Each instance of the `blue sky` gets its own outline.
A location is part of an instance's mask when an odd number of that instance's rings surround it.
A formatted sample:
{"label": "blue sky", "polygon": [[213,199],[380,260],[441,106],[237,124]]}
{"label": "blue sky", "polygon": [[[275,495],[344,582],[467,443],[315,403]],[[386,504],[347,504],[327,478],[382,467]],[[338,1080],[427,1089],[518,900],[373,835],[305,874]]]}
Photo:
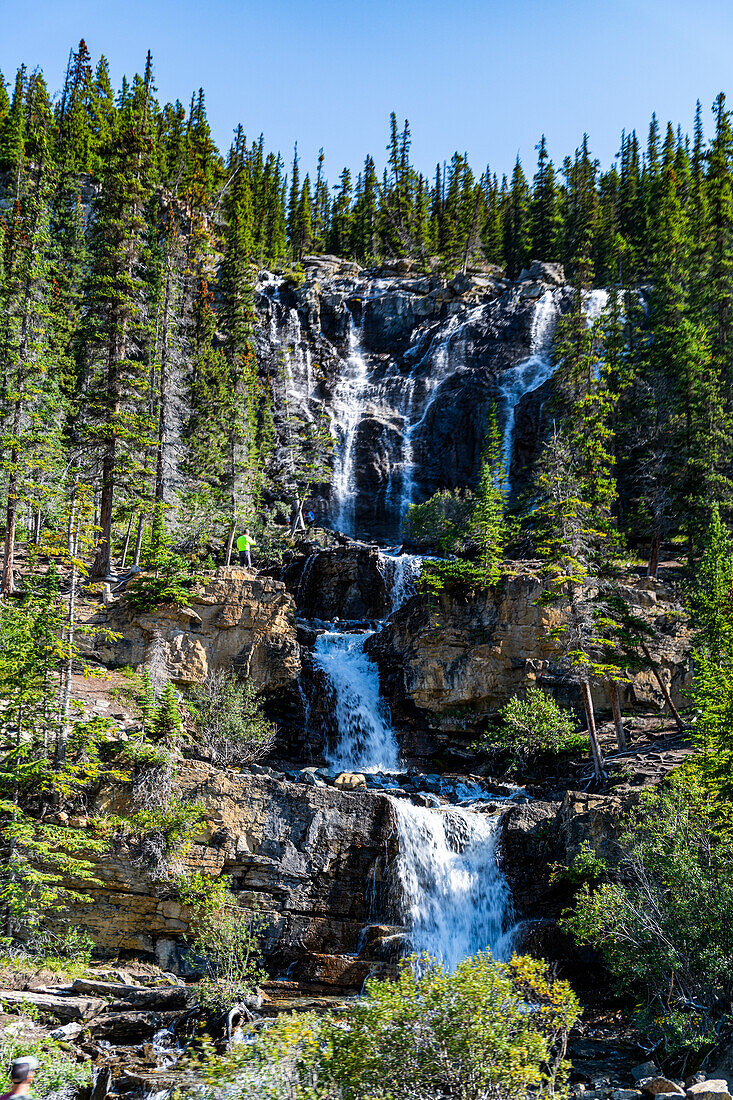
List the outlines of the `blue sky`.
{"label": "blue sky", "polygon": [[593,151],[606,165],[617,151],[621,128],[646,130],[652,110],[690,130],[696,99],[700,97],[708,126],[712,101],[721,88],[733,94],[733,2],[729,0],[375,0],[105,0],[34,0],[20,20],[16,2],[0,0],[0,68],[8,81],[20,62],[43,68],[52,92],[61,86],[69,48],[84,35],[94,59],[105,52],[117,87],[123,73],[141,72],[147,48],[153,51],[159,98],[188,100],[193,89],[204,86],[211,125],[219,145],[228,146],[234,126],[241,120],[248,136],[264,132],[268,147],[282,149],[288,157],[297,138],[305,167],[311,167],[322,144],[332,183],[345,163],[356,169],[368,151],[382,164],[390,110],[411,121],[414,163],[427,172],[456,149],[468,152],[474,166],[509,172],[518,152],[531,173],[538,137],[543,130],[556,163],[589,131]]}

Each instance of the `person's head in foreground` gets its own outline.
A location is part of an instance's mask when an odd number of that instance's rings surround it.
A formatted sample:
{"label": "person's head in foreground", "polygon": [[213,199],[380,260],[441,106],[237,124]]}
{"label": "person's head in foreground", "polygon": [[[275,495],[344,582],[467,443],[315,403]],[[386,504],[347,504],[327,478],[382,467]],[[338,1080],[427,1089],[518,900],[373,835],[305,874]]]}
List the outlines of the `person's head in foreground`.
{"label": "person's head in foreground", "polygon": [[27,1094],[34,1078],[39,1067],[38,1061],[34,1058],[30,1056],[15,1059],[11,1064],[10,1069],[10,1075],[12,1083],[11,1095]]}

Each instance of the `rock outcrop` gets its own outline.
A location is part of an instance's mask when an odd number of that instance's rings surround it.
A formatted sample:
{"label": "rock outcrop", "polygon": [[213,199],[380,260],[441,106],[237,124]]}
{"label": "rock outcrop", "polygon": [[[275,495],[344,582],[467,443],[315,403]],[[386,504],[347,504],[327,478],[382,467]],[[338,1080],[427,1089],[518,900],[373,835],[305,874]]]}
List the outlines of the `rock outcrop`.
{"label": "rock outcrop", "polygon": [[[302,283],[262,273],[255,295],[261,322],[258,331],[258,356],[273,374],[278,372],[283,347],[287,348],[291,400],[310,416],[325,410],[341,437],[357,403],[359,407],[352,443],[355,459],[352,533],[397,540],[405,500],[423,500],[439,488],[471,485],[475,480],[485,433],[487,410],[492,402],[503,402],[499,384],[503,372],[530,356],[537,305],[544,295],[551,295],[558,315],[568,307],[572,296],[560,266],[535,262],[512,284],[493,268],[458,275],[450,281],[435,273],[421,274],[401,260],[367,272],[330,256],[305,258]],[[520,452],[512,456],[512,471],[518,478],[537,446],[541,424],[538,404],[530,393],[517,409],[526,421]],[[339,506],[332,488],[311,501],[322,518]],[[363,380],[354,388],[355,356],[363,366]]]}
{"label": "rock outcrop", "polygon": [[136,612],[124,595],[96,611],[89,622],[92,627],[104,629],[93,636],[89,644],[92,657],[106,665],[138,667],[150,663],[154,646],[158,645],[168,676],[175,682],[184,684],[202,681],[210,670],[232,668],[253,679],[259,688],[271,694],[293,686],[300,672],[300,653],[296,632],[293,600],[282,582],[241,568],[220,569],[192,592],[188,605],[182,608],[163,605],[149,612]]}
{"label": "rock outcrop", "polygon": [[[295,963],[310,974],[341,974],[335,984],[361,985],[371,966],[362,959],[360,980],[346,981],[345,968],[329,960],[331,956],[352,955],[358,951],[361,932],[373,920],[384,920],[386,914],[380,910],[380,885],[394,827],[390,800],[379,792],[297,784],[276,773],[231,772],[185,761],[178,777],[183,796],[202,807],[202,829],[185,861],[193,869],[230,878],[232,891],[243,910],[260,912],[265,922],[264,946],[270,963],[278,969]],[[170,883],[157,881],[135,847],[117,844],[114,851],[96,859],[99,885],[84,888],[95,900],[77,911],[78,922],[92,930],[99,950],[109,957],[131,955],[155,957],[163,968],[186,972],[184,936],[189,926],[190,912],[182,905]],[[104,790],[95,807],[124,815],[131,810],[124,791]],[[311,976],[308,980],[329,984],[329,978]]]}
{"label": "rock outcrop", "polygon": [[[413,597],[365,647],[380,668],[382,687],[397,722],[414,731],[416,739],[410,747],[416,757],[436,749],[443,741],[462,736],[469,737],[513,695],[534,683],[549,688],[563,703],[578,706],[578,687],[562,662],[559,642],[551,633],[563,620],[563,608],[538,604],[543,585],[537,573],[525,567],[523,571],[506,579],[496,591],[476,592],[470,596],[442,592],[438,598]],[[624,594],[635,613],[654,623],[656,634],[652,649],[674,698],[688,684],[690,628],[674,593],[661,582],[638,578],[624,587]],[[653,672],[641,669],[621,688],[625,708],[661,707],[664,701]],[[593,687],[594,700],[600,709],[611,708],[606,688],[601,684]]]}

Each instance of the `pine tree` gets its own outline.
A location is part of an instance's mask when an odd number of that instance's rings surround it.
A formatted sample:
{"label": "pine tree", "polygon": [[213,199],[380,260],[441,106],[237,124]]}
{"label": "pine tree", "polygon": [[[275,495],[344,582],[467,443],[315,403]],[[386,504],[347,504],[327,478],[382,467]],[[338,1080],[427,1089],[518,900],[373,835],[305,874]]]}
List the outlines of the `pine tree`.
{"label": "pine tree", "polygon": [[99,450],[101,467],[100,536],[92,576],[103,577],[110,572],[115,491],[123,466],[136,461],[142,448],[151,445],[152,430],[145,390],[147,375],[144,360],[147,337],[144,306],[146,289],[140,264],[148,244],[145,211],[150,189],[149,174],[148,101],[144,98],[136,104],[133,95],[125,98],[113,140],[104,157],[104,170],[100,192],[94,203],[94,216],[90,237],[91,265],[84,339],[89,373],[89,414],[85,436]]}
{"label": "pine tree", "polygon": [[470,525],[470,534],[479,547],[479,563],[489,584],[495,583],[501,575],[500,565],[503,555],[506,533],[504,518],[504,470],[502,441],[496,409],[493,405],[490,410],[474,504]]}
{"label": "pine tree", "polygon": [[531,236],[530,219],[530,193],[519,158],[517,158],[512,174],[511,181],[504,211],[504,254],[507,266],[507,272],[510,278],[516,278],[530,259]]}
{"label": "pine tree", "polygon": [[533,182],[531,203],[529,214],[532,256],[545,261],[553,261],[559,258],[561,245],[562,229],[558,190],[555,179],[554,167],[547,151],[545,135],[543,133],[538,147],[538,166]]}

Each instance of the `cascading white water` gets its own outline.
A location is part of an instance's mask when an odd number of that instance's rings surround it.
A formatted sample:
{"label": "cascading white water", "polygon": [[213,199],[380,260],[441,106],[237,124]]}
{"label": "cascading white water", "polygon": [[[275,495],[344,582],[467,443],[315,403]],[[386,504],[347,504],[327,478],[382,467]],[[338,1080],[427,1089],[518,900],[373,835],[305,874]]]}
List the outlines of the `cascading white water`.
{"label": "cascading white water", "polygon": [[496,849],[499,818],[456,807],[437,810],[416,806],[403,799],[391,797],[396,816],[398,845],[397,874],[402,916],[409,930],[411,949],[417,953],[427,952],[452,969],[466,956],[488,948],[496,957],[502,957],[506,950],[505,929],[510,910],[510,896],[508,886],[498,867]]}
{"label": "cascading white water", "polygon": [[380,551],[380,558],[389,590],[390,600],[390,614],[395,612],[417,592],[416,584],[422,569],[422,558],[418,555],[389,553],[384,551]]}
{"label": "cascading white water", "polygon": [[[553,376],[558,364],[551,356],[551,348],[555,325],[559,315],[559,309],[554,290],[547,290],[537,301],[531,327],[529,357],[505,372],[498,387],[502,400],[504,420],[502,447],[504,474],[504,490],[509,491],[511,461],[513,453],[517,406],[524,396],[535,391]],[[608,292],[602,288],[585,293],[583,304],[586,322],[589,327],[599,318],[607,304]]]}
{"label": "cascading white water", "polygon": [[504,472],[504,489],[508,491],[511,460],[513,451],[516,407],[523,396],[537,389],[553,375],[556,366],[551,357],[550,351],[555,322],[559,311],[553,291],[547,290],[537,301],[531,327],[529,357],[505,372],[501,379],[499,390],[502,400],[504,423],[502,449]]}
{"label": "cascading white water", "polygon": [[349,354],[338,386],[334,395],[333,423],[338,439],[332,483],[332,496],[336,506],[335,527],[346,534],[354,535],[356,443],[357,434],[361,418],[368,375],[368,365],[362,350],[358,330],[351,313],[349,313]]}
{"label": "cascading white water", "polygon": [[328,763],[337,769],[371,773],[397,770],[399,753],[395,735],[388,718],[386,706],[380,694],[378,669],[364,651],[365,641],[375,632],[345,633],[330,631],[318,635],[313,655],[315,664],[325,673],[330,686],[339,739],[327,754]]}

